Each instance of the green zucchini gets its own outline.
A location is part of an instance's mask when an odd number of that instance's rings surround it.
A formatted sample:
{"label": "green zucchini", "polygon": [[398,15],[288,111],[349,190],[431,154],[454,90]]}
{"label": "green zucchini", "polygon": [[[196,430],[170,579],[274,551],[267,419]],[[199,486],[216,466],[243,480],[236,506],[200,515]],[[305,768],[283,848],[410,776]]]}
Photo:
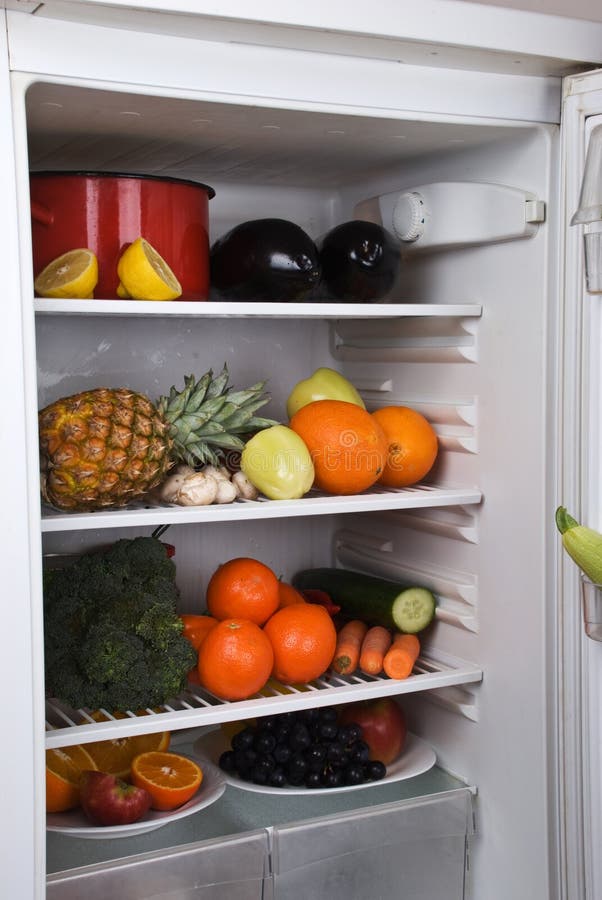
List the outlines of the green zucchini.
{"label": "green zucchini", "polygon": [[599,532],[580,524],[561,506],[556,511],[556,525],[562,536],[562,542],[566,551],[589,579],[596,584],[602,584],[602,536]]}
{"label": "green zucchini", "polygon": [[434,618],[436,605],[435,598],[431,591],[423,587],[405,585],[377,577],[343,569],[326,567],[302,570],[293,577],[292,583],[299,590],[317,589],[326,592],[334,603],[340,607],[342,615],[346,618],[359,619],[370,625],[380,625],[408,633],[417,633],[426,628]]}

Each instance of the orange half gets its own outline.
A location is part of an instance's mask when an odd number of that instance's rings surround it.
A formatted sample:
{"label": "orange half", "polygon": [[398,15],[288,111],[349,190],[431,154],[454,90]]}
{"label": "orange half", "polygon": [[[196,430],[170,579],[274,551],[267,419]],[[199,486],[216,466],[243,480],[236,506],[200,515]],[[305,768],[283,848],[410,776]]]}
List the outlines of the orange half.
{"label": "orange half", "polygon": [[149,751],[138,755],[132,762],[131,773],[132,783],[148,791],[152,798],[152,808],[159,810],[171,810],[183,805],[198,791],[204,776],[200,767],[189,758],[170,752]]}
{"label": "orange half", "polygon": [[94,742],[86,744],[86,749],[100,771],[111,774],[124,780],[129,780],[132,761],[137,755],[150,751],[167,751],[170,743],[170,732],[158,732],[158,733],[139,735]]}
{"label": "orange half", "polygon": [[63,748],[52,749],[46,750],[46,809],[48,813],[62,812],[77,807],[79,803],[79,790],[82,771],[87,770],[95,770],[97,767],[91,755],[80,744]]}

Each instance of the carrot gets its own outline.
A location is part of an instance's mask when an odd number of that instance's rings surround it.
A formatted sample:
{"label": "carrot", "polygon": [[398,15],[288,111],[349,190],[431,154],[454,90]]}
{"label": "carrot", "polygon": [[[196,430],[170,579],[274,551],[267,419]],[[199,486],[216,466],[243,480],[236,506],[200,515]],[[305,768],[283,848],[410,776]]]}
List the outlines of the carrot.
{"label": "carrot", "polygon": [[383,668],[387,676],[393,679],[403,679],[408,677],[411,673],[415,662],[420,652],[420,643],[418,638],[415,634],[397,633],[394,637],[390,648],[386,654],[383,663]]}
{"label": "carrot", "polygon": [[383,668],[383,663],[385,655],[391,645],[392,639],[391,633],[385,627],[378,625],[370,627],[365,635],[362,643],[359,664],[360,668],[365,674],[374,675],[380,674]]}
{"label": "carrot", "polygon": [[363,639],[369,627],[361,620],[351,620],[344,624],[337,635],[337,641],[333,660],[331,665],[334,671],[340,674],[352,674],[357,668]]}

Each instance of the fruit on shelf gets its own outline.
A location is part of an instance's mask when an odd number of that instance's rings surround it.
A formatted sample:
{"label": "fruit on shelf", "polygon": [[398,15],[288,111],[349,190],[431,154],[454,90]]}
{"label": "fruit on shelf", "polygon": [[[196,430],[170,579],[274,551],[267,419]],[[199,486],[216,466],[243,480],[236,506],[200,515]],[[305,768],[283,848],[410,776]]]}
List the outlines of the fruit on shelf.
{"label": "fruit on shelf", "polygon": [[602,584],[602,533],[581,524],[570,515],[564,507],[560,506],[556,511],[556,521],[557,527],[561,534],[563,546],[566,551],[587,577],[595,584]]}
{"label": "fruit on shelf", "polygon": [[200,787],[203,779],[203,772],[200,766],[191,759],[183,755],[170,752],[149,751],[136,757],[132,765],[132,780],[134,785],[150,794],[152,808],[161,811],[168,811],[182,806],[196,794]]}
{"label": "fruit on shelf", "polygon": [[180,283],[167,263],[144,237],[138,237],[125,249],[118,262],[117,271],[120,281],[117,291],[119,297],[123,299],[130,298],[141,300],[160,301],[173,300],[182,295],[182,288]]}
{"label": "fruit on shelf", "polygon": [[315,470],[315,486],[328,493],[338,495],[356,494],[372,486],[382,473],[387,458],[387,445],[385,433],[370,413],[353,403],[337,400],[318,400],[301,407],[290,420],[290,428],[298,434],[308,448]]}
{"label": "fruit on shelf", "polygon": [[343,375],[329,367],[320,367],[309,377],[298,382],[294,387],[287,400],[287,413],[289,420],[302,407],[313,401],[326,399],[347,401],[356,404],[365,410],[365,404],[355,387]]}
{"label": "fruit on shelf", "polygon": [[381,760],[386,766],[399,756],[405,745],[407,734],[407,723],[405,714],[401,707],[392,698],[385,697],[372,700],[360,701],[344,706],[338,718],[341,725],[356,723],[361,727],[362,737],[370,749],[370,760]]}
{"label": "fruit on shelf", "polygon": [[307,602],[303,595],[287,582],[280,580],[278,586],[279,604],[279,608],[283,608],[290,605]]}
{"label": "fruit on shelf", "polygon": [[151,795],[144,789],[128,783],[111,774],[98,771],[85,771],[82,776],[80,791],[80,801],[83,811],[93,824],[104,826],[126,825],[139,821],[151,808]]}
{"label": "fruit on shelf", "polygon": [[80,785],[84,770],[93,770],[97,768],[95,761],[85,748],[79,745],[69,747],[46,750],[46,811],[50,813],[62,812],[77,807],[80,801]]}
{"label": "fruit on shelf", "polygon": [[207,585],[206,598],[207,608],[210,615],[219,620],[237,618],[246,619],[262,627],[279,606],[279,581],[272,569],[257,559],[246,557],[236,557],[220,565],[212,574]]}
{"label": "fruit on shelf", "polygon": [[311,488],[314,481],[315,471],[309,449],[303,439],[292,429],[284,425],[274,425],[257,433],[246,444],[242,452],[240,462],[241,469],[246,477],[263,495],[272,500],[285,500],[302,498]]}
{"label": "fruit on shelf", "polygon": [[264,717],[245,726],[231,737],[230,746],[220,754],[218,764],[223,771],[255,784],[281,788],[304,786],[308,789],[340,788],[378,781],[387,775],[384,762],[369,760],[369,748],[362,738],[360,726],[354,724],[338,726],[336,708],[327,707]]}
{"label": "fruit on shelf", "polygon": [[216,378],[211,369],[198,380],[192,375],[186,377],[184,389],[179,391],[172,387],[169,396],[162,396],[154,405],[146,396],[126,388],[97,388],[59,399],[42,409],[39,414],[39,436],[42,496],[46,502],[61,510],[82,512],[121,507],[142,496],[162,482],[175,464],[180,460],[192,466],[209,462],[217,465],[226,450],[242,450],[246,434],[272,426],[275,421],[255,416],[255,411],[269,401],[262,381],[245,390],[236,391],[228,384],[229,374],[225,366]]}
{"label": "fruit on shelf", "polygon": [[408,407],[402,406],[386,406],[376,410],[371,414],[384,431],[387,439],[387,460],[379,479],[379,483],[391,487],[399,488],[416,484],[430,471],[437,457],[438,451],[438,439],[434,428],[422,414]]}
{"label": "fruit on shelf", "polygon": [[78,248],[63,254],[49,263],[36,277],[34,281],[34,288],[37,295],[41,297],[52,298],[80,298],[89,299],[93,298],[93,292],[98,280],[98,263],[95,254],[87,248]]}
{"label": "fruit on shelf", "polygon": [[134,735],[117,739],[91,742],[85,745],[85,749],[94,761],[96,769],[126,781],[130,779],[131,765],[134,758],[141,753],[151,750],[165,751],[169,748],[171,736],[169,731],[148,734]]}
{"label": "fruit on shelf", "polygon": [[322,675],[329,667],[334,655],[336,644],[336,630],[331,617],[323,607],[310,603],[298,603],[281,608],[268,620],[264,627],[264,632],[271,642],[274,658],[272,677],[284,684],[306,683]]}
{"label": "fruit on shelf", "polygon": [[247,699],[259,691],[266,683],[271,674],[274,658],[272,644],[262,628],[253,622],[243,619],[226,619],[219,622],[207,635],[199,648],[198,657],[198,672],[200,684],[210,692],[221,699],[234,701]]}
{"label": "fruit on shelf", "polygon": [[352,220],[336,226],[317,242],[322,273],[319,289],[320,298],[348,302],[374,302],[384,298],[394,286],[399,273],[401,260],[400,244],[390,232],[376,223],[358,220]]}
{"label": "fruit on shelf", "polygon": [[213,293],[229,300],[281,302],[305,300],[321,277],[317,250],[313,241],[301,227],[290,221],[278,218],[265,218],[242,222],[213,243],[210,256],[211,284]]}

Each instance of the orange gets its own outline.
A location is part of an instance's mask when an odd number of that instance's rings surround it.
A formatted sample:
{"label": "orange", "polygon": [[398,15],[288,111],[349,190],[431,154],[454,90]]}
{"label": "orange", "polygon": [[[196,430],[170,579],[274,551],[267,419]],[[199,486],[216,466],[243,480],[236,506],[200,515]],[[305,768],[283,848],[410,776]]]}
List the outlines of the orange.
{"label": "orange", "polygon": [[148,791],[152,799],[152,808],[161,811],[171,810],[183,805],[199,790],[203,777],[203,772],[195,762],[187,757],[170,752],[149,751],[136,756],[132,763],[132,783]]}
{"label": "orange", "polygon": [[264,686],[270,675],[273,665],[274,655],[270,641],[261,628],[253,622],[243,619],[227,619],[220,622],[208,633],[199,650],[198,672],[201,685],[217,697],[227,700],[239,700],[246,699],[256,693]]}
{"label": "orange", "polygon": [[379,479],[380,484],[392,487],[402,487],[414,484],[421,480],[432,468],[438,453],[438,439],[433,427],[422,414],[410,408],[402,406],[387,406],[372,412],[373,418],[379,423],[387,436],[388,448],[387,462]]}
{"label": "orange", "polygon": [[279,608],[295,604],[307,602],[306,601],[302,594],[294,588],[291,584],[280,581],[279,584]]}
{"label": "orange", "polygon": [[[182,633],[192,645],[197,652],[206,635],[217,622],[218,620],[208,615],[188,614],[184,614],[179,617],[182,619],[184,627]],[[189,670],[187,677],[189,682],[198,683],[198,674],[197,665]]]}
{"label": "orange", "polygon": [[268,621],[263,628],[272,645],[274,656],[272,675],[277,680],[286,684],[308,682],[324,673],[330,665],[335,652],[337,633],[331,617],[323,607],[309,603],[289,605],[277,611]]}
{"label": "orange", "polygon": [[380,426],[370,413],[353,403],[334,400],[320,400],[309,403],[296,412],[291,419],[289,425],[302,439],[308,447],[315,469],[315,486],[330,494],[345,495],[359,493],[374,484],[382,473],[387,457],[387,446],[385,434]]}
{"label": "orange", "polygon": [[101,741],[92,742],[84,746],[100,771],[111,774],[124,780],[129,780],[132,760],[139,754],[148,751],[166,751],[170,743],[170,732],[159,732],[158,733],[138,735]]}
{"label": "orange", "polygon": [[182,634],[192,645],[197,650],[211,628],[216,624],[218,620],[212,616],[192,614],[184,614],[180,616],[184,626]]}
{"label": "orange", "polygon": [[83,746],[75,745],[63,748],[46,750],[46,810],[50,813],[61,812],[77,807],[79,803],[79,788],[82,772],[86,770],[93,770],[98,769],[93,759]]}
{"label": "orange", "polygon": [[258,560],[246,557],[237,557],[219,566],[210,579],[207,589],[206,601],[209,614],[219,620],[234,618],[245,619],[262,626],[278,607],[279,599],[278,578],[270,568]]}

